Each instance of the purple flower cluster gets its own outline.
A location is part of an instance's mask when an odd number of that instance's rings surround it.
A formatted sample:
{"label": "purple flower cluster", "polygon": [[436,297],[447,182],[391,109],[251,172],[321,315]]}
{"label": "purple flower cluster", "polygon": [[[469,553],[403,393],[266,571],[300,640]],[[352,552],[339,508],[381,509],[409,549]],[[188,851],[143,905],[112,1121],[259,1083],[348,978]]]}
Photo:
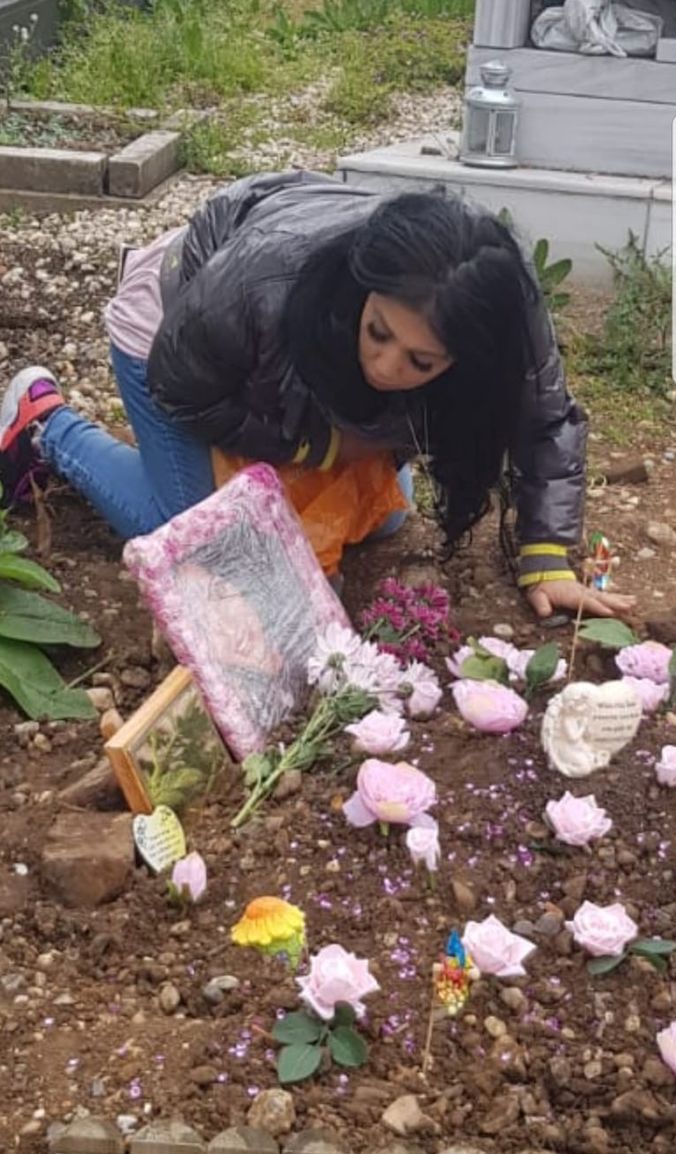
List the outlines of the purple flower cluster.
{"label": "purple flower cluster", "polygon": [[441,587],[429,584],[415,587],[407,586],[393,578],[386,578],[377,587],[377,596],[368,608],[362,612],[359,622],[360,628],[366,637],[376,642],[380,650],[391,654],[401,661],[428,661],[429,649],[434,646],[443,638],[456,642],[459,636],[456,630],[449,623],[450,605],[448,595]]}

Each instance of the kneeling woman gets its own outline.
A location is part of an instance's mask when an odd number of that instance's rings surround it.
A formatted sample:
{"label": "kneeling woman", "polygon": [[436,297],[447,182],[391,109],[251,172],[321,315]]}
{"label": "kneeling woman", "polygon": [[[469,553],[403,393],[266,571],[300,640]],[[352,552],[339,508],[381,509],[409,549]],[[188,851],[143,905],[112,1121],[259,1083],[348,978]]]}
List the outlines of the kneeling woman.
{"label": "kneeling woman", "polygon": [[[8,386],[0,413],[0,478],[10,501],[25,491],[27,476],[48,464],[82,493],[123,538],[147,533],[213,491],[212,447],[242,458],[318,470],[388,452],[398,464],[401,488],[410,496],[409,459],[424,454],[437,489],[439,517],[451,548],[483,514],[509,456],[514,480],[521,559],[520,583],[539,616],[583,605],[597,615],[627,611],[632,599],[583,590],[565,557],[582,530],[586,421],[567,391],[548,313],[510,232],[493,217],[457,200],[419,193],[384,198],[309,172],[248,178],[221,190],[183,227],[129,254],[119,290],[105,312],[115,374],[138,447],[125,446],[66,406],[53,376],[43,368],[23,369]],[[381,529],[391,533],[403,517],[394,513]]]}

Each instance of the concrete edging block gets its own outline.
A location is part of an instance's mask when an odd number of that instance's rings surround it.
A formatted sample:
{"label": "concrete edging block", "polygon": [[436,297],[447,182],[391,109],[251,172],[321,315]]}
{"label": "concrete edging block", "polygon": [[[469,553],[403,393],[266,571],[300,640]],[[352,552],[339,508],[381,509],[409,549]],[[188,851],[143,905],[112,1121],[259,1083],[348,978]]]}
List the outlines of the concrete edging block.
{"label": "concrete edging block", "polygon": [[0,148],[0,188],[55,193],[66,193],[92,195],[103,195],[108,158],[105,153],[84,151],[79,152],[60,149],[4,147]]}
{"label": "concrete edging block", "polygon": [[147,132],[131,142],[121,150],[110,157],[108,163],[108,191],[110,195],[139,199],[174,172],[179,166],[179,149],[182,133],[163,130]]}

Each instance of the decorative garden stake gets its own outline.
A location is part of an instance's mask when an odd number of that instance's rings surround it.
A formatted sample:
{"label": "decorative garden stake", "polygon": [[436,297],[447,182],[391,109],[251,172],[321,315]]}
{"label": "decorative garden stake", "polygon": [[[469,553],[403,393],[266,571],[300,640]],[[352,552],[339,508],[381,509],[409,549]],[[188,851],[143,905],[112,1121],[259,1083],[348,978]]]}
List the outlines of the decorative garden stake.
{"label": "decorative garden stake", "polygon": [[462,942],[458,933],[454,930],[449,937],[444,954],[432,967],[432,997],[422,1064],[422,1075],[426,1077],[431,1061],[431,1044],[435,1022],[445,1017],[456,1017],[464,1007],[470,995],[470,984],[480,976],[479,972]]}
{"label": "decorative garden stake", "polygon": [[234,944],[251,947],[268,956],[285,957],[292,969],[296,969],[306,945],[305,924],[305,915],[299,908],[283,900],[273,896],[262,896],[249,903],[239,921],[231,930],[231,936]]}
{"label": "decorative garden stake", "polygon": [[[610,546],[606,537],[598,531],[591,533],[588,543],[588,553],[582,567],[582,584],[587,589],[593,586],[599,588],[598,582],[606,580],[609,572],[610,560]],[[568,679],[569,683],[573,680],[575,660],[579,641],[584,602],[582,597],[576,615],[568,669]]]}

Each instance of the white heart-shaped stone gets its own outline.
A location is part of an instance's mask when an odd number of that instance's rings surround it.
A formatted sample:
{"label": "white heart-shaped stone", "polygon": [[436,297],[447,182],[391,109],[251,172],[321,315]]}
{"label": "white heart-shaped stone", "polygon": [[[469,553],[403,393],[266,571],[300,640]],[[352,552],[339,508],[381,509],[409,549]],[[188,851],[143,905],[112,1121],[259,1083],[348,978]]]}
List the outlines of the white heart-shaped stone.
{"label": "white heart-shaped stone", "polygon": [[171,866],[186,855],[186,840],[182,826],[175,812],[166,805],[159,805],[151,815],[137,814],[133,820],[133,830],[134,840],[139,853],[148,866],[156,873],[160,873]]}
{"label": "white heart-shaped stone", "polygon": [[549,701],[542,725],[542,743],[551,765],[567,777],[573,778],[586,776],[598,768],[608,765],[612,756],[626,746],[635,736],[642,717],[642,704],[631,686],[619,680],[597,685],[586,682],[572,683]]}

